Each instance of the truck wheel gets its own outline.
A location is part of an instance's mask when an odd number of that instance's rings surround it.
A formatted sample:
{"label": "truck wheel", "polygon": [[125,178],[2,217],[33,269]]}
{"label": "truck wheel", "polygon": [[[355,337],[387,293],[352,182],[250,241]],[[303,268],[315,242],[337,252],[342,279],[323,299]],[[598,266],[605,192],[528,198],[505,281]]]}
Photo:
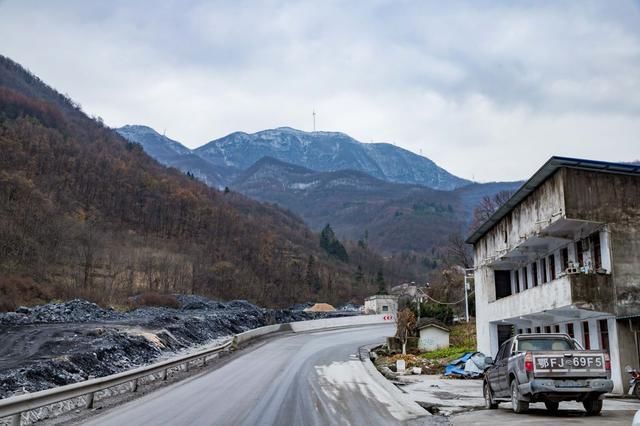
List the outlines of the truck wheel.
{"label": "truck wheel", "polygon": [[544,403],[547,410],[548,411],[551,413],[557,413],[559,406],[559,402],[547,401],[544,402]]}
{"label": "truck wheel", "polygon": [[584,401],[583,400],[583,405],[587,413],[587,415],[596,415],[600,414],[603,405],[603,401],[599,399],[588,399]]}
{"label": "truck wheel", "polygon": [[498,403],[494,401],[493,397],[493,393],[491,390],[489,383],[486,381],[484,382],[483,391],[485,403],[485,407],[488,409],[494,409],[498,408]]}
{"label": "truck wheel", "polygon": [[634,385],[633,394],[635,397],[640,399],[640,383]]}
{"label": "truck wheel", "polygon": [[515,379],[511,382],[511,396],[512,408],[515,413],[523,413],[527,411],[529,407],[529,402],[519,400],[520,395],[517,383]]}

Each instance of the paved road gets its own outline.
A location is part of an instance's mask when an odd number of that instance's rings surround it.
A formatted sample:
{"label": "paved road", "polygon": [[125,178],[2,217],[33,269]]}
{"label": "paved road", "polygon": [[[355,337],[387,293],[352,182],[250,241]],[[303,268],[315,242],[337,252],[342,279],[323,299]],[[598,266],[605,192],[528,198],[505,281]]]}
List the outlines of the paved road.
{"label": "paved road", "polygon": [[110,411],[88,423],[94,425],[321,425],[336,424],[365,425],[383,425],[424,422],[419,417],[425,414],[424,410],[400,400],[397,390],[391,389],[369,372],[357,356],[358,348],[364,345],[380,342],[394,331],[393,326],[386,325],[309,333],[284,335],[247,351],[218,369],[168,387]]}
{"label": "paved road", "polygon": [[456,426],[472,426],[531,425],[587,425],[600,426],[611,425],[630,426],[635,413],[640,407],[640,403],[633,400],[624,401],[608,399],[604,401],[604,407],[600,416],[587,417],[581,404],[574,402],[561,402],[559,413],[550,416],[542,403],[533,404],[526,414],[514,414],[509,403],[501,403],[498,410],[484,410],[461,414],[451,417],[451,425]]}

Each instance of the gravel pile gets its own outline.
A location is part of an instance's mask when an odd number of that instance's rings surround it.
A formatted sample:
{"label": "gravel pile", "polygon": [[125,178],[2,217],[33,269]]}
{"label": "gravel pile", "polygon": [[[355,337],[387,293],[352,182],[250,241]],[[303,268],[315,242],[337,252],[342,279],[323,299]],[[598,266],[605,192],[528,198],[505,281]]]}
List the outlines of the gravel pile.
{"label": "gravel pile", "polygon": [[0,338],[20,343],[20,348],[0,350],[0,356],[4,357],[6,369],[0,364],[0,399],[22,391],[32,392],[85,380],[89,376],[101,377],[153,362],[160,356],[167,357],[178,351],[209,343],[214,340],[266,325],[338,316],[340,312],[324,313],[309,313],[301,311],[264,309],[241,299],[225,303],[193,295],[176,295],[181,308],[150,307],[144,306],[125,313],[103,308],[83,300],[74,300],[64,303],[43,305],[31,308],[19,308],[16,312],[0,314]]}
{"label": "gravel pile", "polygon": [[84,300],[77,299],[62,303],[53,303],[30,308],[26,307],[20,307],[14,312],[4,313],[0,314],[0,325],[20,325],[44,323],[51,323],[72,322],[77,323],[98,321],[109,321],[123,319],[125,315],[111,309],[104,309],[95,304]]}

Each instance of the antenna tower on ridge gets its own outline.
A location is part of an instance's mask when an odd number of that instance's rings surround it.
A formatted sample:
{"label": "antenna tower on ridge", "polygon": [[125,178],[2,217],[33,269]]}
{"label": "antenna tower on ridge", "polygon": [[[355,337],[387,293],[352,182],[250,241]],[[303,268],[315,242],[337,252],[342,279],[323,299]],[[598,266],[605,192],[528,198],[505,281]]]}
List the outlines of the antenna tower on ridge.
{"label": "antenna tower on ridge", "polygon": [[313,115],[313,132],[317,131],[316,130],[316,113],[314,108],[312,115]]}

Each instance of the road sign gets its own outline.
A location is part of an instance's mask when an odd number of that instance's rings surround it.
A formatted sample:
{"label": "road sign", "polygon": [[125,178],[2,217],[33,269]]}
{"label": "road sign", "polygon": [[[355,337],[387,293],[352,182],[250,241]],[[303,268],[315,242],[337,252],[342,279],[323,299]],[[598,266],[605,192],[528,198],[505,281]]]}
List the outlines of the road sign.
{"label": "road sign", "polygon": [[384,319],[382,320],[389,321],[393,320],[393,315],[386,315],[382,318]]}

